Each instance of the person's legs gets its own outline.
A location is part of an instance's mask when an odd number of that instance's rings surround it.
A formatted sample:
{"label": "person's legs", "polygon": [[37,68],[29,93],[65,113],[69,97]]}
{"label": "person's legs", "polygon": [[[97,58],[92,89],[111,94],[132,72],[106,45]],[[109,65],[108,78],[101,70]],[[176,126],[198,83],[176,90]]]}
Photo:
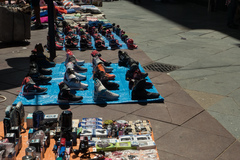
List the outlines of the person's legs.
{"label": "person's legs", "polygon": [[230,4],[228,5],[227,18],[228,18],[227,21],[227,26],[231,28],[235,28],[239,27],[235,24],[234,19],[235,21],[235,17],[237,6],[237,0],[231,0]]}
{"label": "person's legs", "polygon": [[40,6],[34,6],[34,13],[36,17],[36,24],[40,24],[39,25],[41,24],[40,17]]}

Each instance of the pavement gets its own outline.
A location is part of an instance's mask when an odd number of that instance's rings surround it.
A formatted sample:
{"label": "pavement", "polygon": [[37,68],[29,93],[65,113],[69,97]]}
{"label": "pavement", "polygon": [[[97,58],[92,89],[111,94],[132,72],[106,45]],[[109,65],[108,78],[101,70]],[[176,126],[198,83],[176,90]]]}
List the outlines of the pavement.
{"label": "pavement", "polygon": [[[52,113],[56,113],[60,114],[63,110],[70,108],[73,113],[73,118],[94,117],[102,117],[105,119],[123,119],[128,120],[149,119],[152,125],[154,136],[158,151],[161,160],[240,160],[240,102],[238,96],[240,92],[239,74],[240,64],[239,60],[240,56],[240,34],[239,30],[233,30],[226,27],[226,12],[220,11],[207,13],[207,7],[189,3],[178,3],[171,1],[167,3],[150,0],[142,0],[140,4],[135,4],[131,1],[121,0],[122,1],[104,2],[100,8],[110,22],[118,24],[140,48],[136,50],[127,50],[128,54],[134,59],[140,62],[143,67],[154,62],[173,65],[181,67],[181,68],[167,73],[148,70],[149,76],[155,86],[159,92],[165,99],[164,103],[98,105],[32,106],[25,106],[25,113],[31,113],[37,109],[41,109],[45,114]],[[31,31],[30,44],[26,43],[18,44],[0,44],[0,94],[8,97],[5,102],[0,103],[0,118],[3,119],[6,106],[12,104],[21,89],[21,83],[28,71],[29,65],[29,56],[36,43],[46,44],[47,29]],[[104,58],[114,63],[118,62],[117,51],[101,51]],[[90,62],[90,51],[81,52],[77,51],[73,51],[77,58]],[[56,63],[64,62],[65,54],[63,51],[57,51]]]}

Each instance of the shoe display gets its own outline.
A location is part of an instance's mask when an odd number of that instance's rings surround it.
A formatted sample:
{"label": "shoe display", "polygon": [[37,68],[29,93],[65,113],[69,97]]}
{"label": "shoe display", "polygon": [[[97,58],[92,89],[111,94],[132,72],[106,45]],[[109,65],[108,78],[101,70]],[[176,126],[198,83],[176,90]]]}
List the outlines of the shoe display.
{"label": "shoe display", "polygon": [[75,63],[80,66],[84,64],[86,62],[83,60],[79,60],[76,58],[71,50],[67,49],[66,52],[67,52],[66,55],[65,66],[68,62],[72,62]]}
{"label": "shoe display", "polygon": [[86,72],[87,70],[87,68],[82,67],[78,65],[76,64],[78,63],[69,62],[66,64],[66,68],[73,68],[74,70],[74,71],[79,72],[83,73],[81,72]]}
{"label": "shoe display", "polygon": [[98,56],[94,57],[93,57],[92,61],[93,67],[95,70],[96,68],[98,65],[98,64],[102,64],[103,67],[106,73],[110,73],[114,70],[113,69],[112,67],[108,67],[104,66],[104,64]]}
{"label": "shoe display", "polygon": [[32,61],[36,62],[39,67],[47,68],[52,67],[54,67],[56,65],[55,62],[51,62],[44,54],[43,52],[44,50],[41,43],[38,44],[37,43],[34,50],[32,50],[32,54],[30,56],[30,62],[34,62]]}
{"label": "shoe display", "polygon": [[102,71],[96,71],[93,76],[94,80],[96,78],[100,80],[106,89],[111,90],[118,90],[119,88],[119,84],[118,84],[114,82],[109,82],[109,80],[107,76],[104,75],[106,74]]}
{"label": "shoe display", "polygon": [[87,89],[88,85],[89,84],[86,84],[82,83],[74,73],[74,72],[71,71],[73,70],[67,69],[67,71],[65,73],[64,78],[64,82],[72,89],[76,89],[76,90],[80,89],[84,90]]}
{"label": "shoe display", "polygon": [[68,68],[67,67],[66,72],[65,74],[69,74],[67,75],[74,74],[75,75],[77,79],[81,81],[86,80],[86,76],[79,73],[75,72],[73,68]]}
{"label": "shoe display", "polygon": [[126,52],[119,50],[118,54],[119,60],[118,65],[119,63],[119,66],[129,67],[134,63],[138,65],[140,63],[136,61],[130,57],[127,53],[128,52]]}
{"label": "shoe display", "polygon": [[111,64],[112,63],[105,60],[102,58],[100,53],[96,50],[95,50],[91,53],[92,57],[94,57],[98,56],[100,60],[104,63],[104,66],[110,66]]}
{"label": "shoe display", "polygon": [[24,84],[23,91],[23,95],[34,95],[43,94],[47,92],[47,88],[40,87],[35,85],[35,82],[30,78],[32,77],[27,76],[29,77],[25,77],[22,83],[23,86]]}
{"label": "shoe display", "polygon": [[127,45],[128,49],[136,49],[138,47],[135,43],[134,45],[133,39],[128,39],[127,41]]}
{"label": "shoe display", "polygon": [[101,63],[99,64],[98,64],[94,70],[94,72],[99,71],[100,71],[104,72],[105,76],[110,80],[111,80],[115,79],[115,75],[114,74],[110,74],[106,73],[106,72],[102,63]]}
{"label": "shoe display", "polygon": [[86,36],[87,35],[81,35],[80,44],[81,51],[82,50],[92,49],[92,47],[93,49],[92,44],[91,40],[88,40]]}
{"label": "shoe display", "polygon": [[50,80],[51,82],[52,77],[48,77],[43,75],[39,73],[37,68],[30,68],[29,73],[28,71],[28,76],[30,76],[35,83],[40,84],[47,84]]}
{"label": "shoe display", "polygon": [[106,50],[108,47],[105,46],[105,42],[104,41],[99,39],[100,40],[96,40],[95,43],[96,50]]}
{"label": "shoe display", "polygon": [[105,88],[99,79],[95,78],[94,81],[94,98],[93,96],[94,101],[104,100],[111,101],[117,100],[119,97],[119,95],[115,93],[111,92]]}
{"label": "shoe display", "polygon": [[51,75],[52,74],[52,70],[51,69],[41,68],[43,67],[38,67],[38,66],[35,62],[31,62],[30,65],[30,69],[33,68],[37,69],[40,74],[47,75]]}
{"label": "shoe display", "polygon": [[81,96],[77,96],[73,94],[70,92],[70,88],[68,87],[66,83],[62,82],[60,82],[59,85],[60,93],[59,91],[58,98],[58,102],[61,103],[75,103],[79,102],[84,98]]}
{"label": "shoe display", "polygon": [[140,79],[142,80],[136,80],[134,83],[131,95],[131,99],[134,100],[152,99],[158,98],[160,95],[159,93],[155,93],[146,91],[145,87],[146,83],[146,80],[144,79]]}

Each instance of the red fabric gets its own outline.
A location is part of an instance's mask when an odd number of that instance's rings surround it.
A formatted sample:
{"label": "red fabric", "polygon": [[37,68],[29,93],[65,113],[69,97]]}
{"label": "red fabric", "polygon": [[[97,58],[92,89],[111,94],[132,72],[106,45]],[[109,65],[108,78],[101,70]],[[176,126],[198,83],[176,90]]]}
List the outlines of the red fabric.
{"label": "red fabric", "polygon": [[[62,7],[56,6],[55,7],[56,10],[57,8],[58,12],[67,14],[67,10]],[[40,8],[40,9],[45,10],[49,9],[48,8],[47,6],[43,6],[41,7]]]}

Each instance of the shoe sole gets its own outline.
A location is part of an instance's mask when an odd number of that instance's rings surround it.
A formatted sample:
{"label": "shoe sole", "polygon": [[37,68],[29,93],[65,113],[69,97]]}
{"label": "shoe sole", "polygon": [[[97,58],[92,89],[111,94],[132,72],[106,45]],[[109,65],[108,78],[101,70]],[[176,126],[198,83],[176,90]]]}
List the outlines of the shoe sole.
{"label": "shoe sole", "polygon": [[57,102],[60,103],[77,103],[82,101],[82,99],[77,101],[73,101],[63,100],[59,100],[58,98]]}

